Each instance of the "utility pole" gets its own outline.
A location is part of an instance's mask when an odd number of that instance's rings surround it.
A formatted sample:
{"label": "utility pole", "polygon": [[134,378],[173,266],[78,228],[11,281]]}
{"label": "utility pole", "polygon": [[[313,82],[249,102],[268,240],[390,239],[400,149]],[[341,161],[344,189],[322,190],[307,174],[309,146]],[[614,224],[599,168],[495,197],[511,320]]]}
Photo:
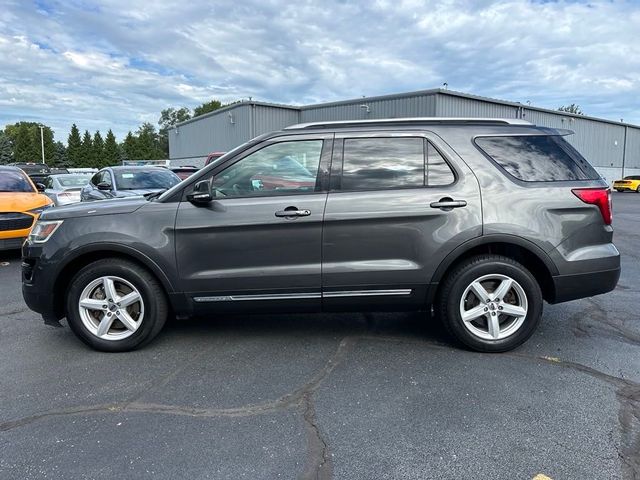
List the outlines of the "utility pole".
{"label": "utility pole", "polygon": [[39,124],[39,126],[41,134],[41,148],[42,162],[44,165],[45,161],[44,144],[44,142],[43,131],[44,127],[42,124]]}

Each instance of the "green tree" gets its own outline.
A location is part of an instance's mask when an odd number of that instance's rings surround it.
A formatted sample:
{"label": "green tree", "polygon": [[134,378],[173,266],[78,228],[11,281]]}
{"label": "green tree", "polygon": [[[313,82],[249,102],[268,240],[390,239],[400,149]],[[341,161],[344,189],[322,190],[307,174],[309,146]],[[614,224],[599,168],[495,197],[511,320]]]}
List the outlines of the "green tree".
{"label": "green tree", "polygon": [[573,103],[567,106],[562,106],[557,109],[559,111],[571,113],[575,114],[584,115],[584,114],[579,105]]}
{"label": "green tree", "polygon": [[67,149],[62,142],[58,141],[55,144],[55,150],[53,155],[53,159],[51,165],[52,166],[63,168],[69,167],[69,161],[67,155]]}
{"label": "green tree", "polygon": [[103,153],[103,165],[107,166],[111,166],[116,165],[120,162],[120,151],[114,134],[110,128],[105,138]]}
{"label": "green tree", "polygon": [[16,162],[39,162],[40,152],[39,145],[36,144],[35,139],[28,124],[25,122],[20,122],[13,138],[14,148],[14,157]]}
{"label": "green tree", "polygon": [[145,122],[137,129],[135,136],[135,141],[133,150],[128,152],[130,160],[153,160],[165,158],[160,146],[159,136],[154,127],[151,123]]}
{"label": "green tree", "polygon": [[74,167],[80,167],[82,163],[82,142],[79,130],[75,124],[73,124],[70,133],[68,137],[67,146],[67,155],[69,166]]}
{"label": "green tree", "polygon": [[94,167],[93,150],[93,144],[91,135],[87,129],[83,136],[80,150],[81,154],[80,167]]}
{"label": "green tree", "polygon": [[134,159],[137,153],[136,151],[137,145],[137,138],[133,136],[132,132],[129,131],[122,144],[122,149],[124,154],[123,159],[131,160]]}
{"label": "green tree", "polygon": [[0,164],[5,164],[13,162],[13,147],[11,139],[5,132],[0,130]]}
{"label": "green tree", "polygon": [[161,111],[161,115],[158,122],[159,127],[159,139],[160,147],[164,154],[165,158],[168,158],[169,154],[168,131],[171,127],[181,122],[191,118],[191,113],[188,108],[184,107],[178,109],[171,107]]}
{"label": "green tree", "polygon": [[92,166],[100,168],[107,166],[104,160],[104,141],[99,131],[96,131],[93,137],[92,148]]}
{"label": "green tree", "polygon": [[[41,139],[41,131],[39,123],[31,122],[19,122],[5,127],[5,133],[10,139],[13,145],[14,161],[19,162],[42,162]],[[52,161],[55,148],[53,139],[54,133],[50,127],[43,126],[42,135],[44,141],[45,161],[48,163]]]}
{"label": "green tree", "polygon": [[218,100],[214,100],[216,99],[206,102],[194,108],[193,117],[195,117],[217,110],[225,106]]}

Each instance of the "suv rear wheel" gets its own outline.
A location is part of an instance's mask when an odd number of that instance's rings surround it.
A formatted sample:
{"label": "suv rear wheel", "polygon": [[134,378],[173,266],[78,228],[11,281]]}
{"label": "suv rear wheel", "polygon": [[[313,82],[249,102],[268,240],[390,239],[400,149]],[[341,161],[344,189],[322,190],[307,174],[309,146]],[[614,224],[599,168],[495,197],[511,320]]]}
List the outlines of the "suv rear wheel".
{"label": "suv rear wheel", "polygon": [[541,319],[543,303],[541,289],[533,276],[524,266],[510,258],[496,255],[482,255],[466,260],[448,275],[443,285],[439,301],[438,310],[446,328],[455,338],[473,350],[485,352],[503,352],[513,349],[525,342],[534,332]]}
{"label": "suv rear wheel", "polygon": [[87,265],[73,278],[69,287],[67,301],[67,318],[70,327],[79,338],[92,347],[104,351],[126,351],[134,349],[149,341],[157,335],[166,321],[168,309],[167,302],[163,289],[155,277],[134,263],[119,259],[103,259]]}

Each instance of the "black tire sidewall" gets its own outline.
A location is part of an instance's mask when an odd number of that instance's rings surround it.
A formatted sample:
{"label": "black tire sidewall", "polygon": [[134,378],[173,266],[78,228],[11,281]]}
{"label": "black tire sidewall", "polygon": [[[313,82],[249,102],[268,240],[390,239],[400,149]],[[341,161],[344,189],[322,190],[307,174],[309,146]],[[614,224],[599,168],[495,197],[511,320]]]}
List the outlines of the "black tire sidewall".
{"label": "black tire sidewall", "polygon": [[[159,330],[157,323],[163,324],[167,314],[166,302],[163,292],[160,291],[156,279],[143,269],[131,263],[115,259],[107,261],[103,260],[90,264],[79,271],[70,283],[67,295],[67,317],[68,323],[73,332],[84,342],[90,346],[101,351],[114,352],[133,350],[152,338]],[[134,285],[141,295],[144,303],[144,318],[138,330],[125,339],[114,341],[100,339],[87,330],[80,317],[78,304],[81,293],[88,284],[97,278],[109,275],[122,278]]]}
{"label": "black tire sidewall", "polygon": [[[498,259],[486,259],[481,261],[469,262],[467,266],[457,271],[449,290],[446,300],[446,318],[447,326],[457,339],[467,346],[475,350],[486,352],[504,352],[515,348],[525,342],[533,333],[539,324],[543,307],[543,300],[540,288],[535,279],[525,268],[517,263]],[[523,325],[513,334],[503,339],[497,340],[484,340],[474,335],[465,327],[460,314],[459,307],[462,295],[468,286],[479,277],[491,274],[502,274],[510,277],[520,284],[527,296],[528,312]]]}

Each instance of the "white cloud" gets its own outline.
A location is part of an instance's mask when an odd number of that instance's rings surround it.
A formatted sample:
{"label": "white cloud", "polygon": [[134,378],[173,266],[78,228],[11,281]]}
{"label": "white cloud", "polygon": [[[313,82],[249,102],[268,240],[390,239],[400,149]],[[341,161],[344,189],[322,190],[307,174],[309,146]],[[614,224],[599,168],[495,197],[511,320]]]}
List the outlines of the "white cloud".
{"label": "white cloud", "polygon": [[36,8],[26,2],[12,0],[0,12],[0,124],[33,119],[53,126],[59,139],[65,139],[72,121],[82,129],[113,129],[120,138],[144,120],[155,121],[164,107],[185,105],[192,107],[213,97],[226,101],[249,97],[269,101],[300,104],[437,87],[446,81],[452,89],[552,108],[577,102],[588,114],[640,123],[640,47],[636,41],[640,26],[640,5],[635,1],[595,2],[540,2],[520,0],[370,1],[287,2],[279,0],[220,1],[197,0],[179,4],[132,0],[104,0],[96,2],[39,0]]}

